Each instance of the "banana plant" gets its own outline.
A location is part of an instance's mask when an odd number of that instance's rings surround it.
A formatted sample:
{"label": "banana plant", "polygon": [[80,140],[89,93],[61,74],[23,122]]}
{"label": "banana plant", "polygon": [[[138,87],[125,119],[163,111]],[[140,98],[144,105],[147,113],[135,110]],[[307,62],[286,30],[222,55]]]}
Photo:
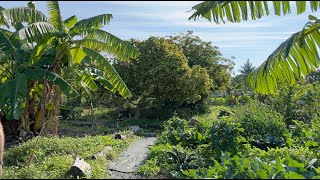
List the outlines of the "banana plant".
{"label": "banana plant", "polygon": [[[1,111],[6,112],[8,120],[21,118],[23,120],[32,118],[36,121],[35,125],[37,132],[45,123],[49,133],[57,134],[58,125],[58,116],[61,97],[61,91],[70,96],[78,94],[63,77],[65,72],[72,68],[79,70],[74,75],[80,79],[79,83],[88,89],[95,90],[96,83],[100,83],[108,90],[119,93],[125,98],[131,96],[129,90],[119,75],[108,60],[101,54],[109,54],[125,61],[138,57],[140,53],[128,43],[101,29],[103,26],[108,24],[112,18],[112,14],[103,14],[86,19],[80,20],[75,16],[62,20],[58,1],[48,1],[47,4],[49,17],[47,17],[41,12],[36,9],[34,3],[30,2],[27,7],[22,7],[6,9],[0,7],[0,25],[7,25],[14,28],[16,31],[12,32],[7,29],[0,28],[0,87]],[[30,107],[37,109],[33,114],[29,114],[30,105],[36,106],[38,103],[38,107]],[[38,98],[29,96],[37,94],[35,89],[41,90],[38,93]],[[15,93],[9,90],[15,88]],[[37,103],[31,102],[37,99]],[[21,23],[28,23],[25,26]],[[9,61],[7,57],[12,57]]]}
{"label": "banana plant", "polygon": [[180,171],[197,168],[197,165],[193,164],[192,161],[195,160],[196,160],[195,155],[196,154],[188,154],[184,151],[179,151],[174,145],[173,147],[173,151],[167,151],[167,154],[171,157],[167,159],[170,161],[176,163],[177,166]]}
{"label": "banana plant", "polygon": [[[262,94],[273,93],[278,89],[280,83],[283,85],[293,85],[298,79],[303,78],[307,75],[315,71],[319,66],[320,59],[319,56],[318,48],[320,44],[320,19],[309,14],[309,20],[301,31],[295,33],[272,52],[264,63],[247,76],[247,80],[254,90]],[[269,7],[272,6],[274,10],[274,14],[279,16],[289,14],[291,13],[292,4],[295,4],[297,15],[298,15],[306,11],[307,7],[307,1],[275,1],[271,2],[263,1],[206,1],[195,5],[192,9],[196,11],[189,17],[189,20],[193,19],[195,20],[201,17],[216,23],[225,22],[225,17],[229,22],[238,23],[250,19],[255,20],[270,14]],[[309,1],[309,6],[313,13],[320,8],[320,1]]]}

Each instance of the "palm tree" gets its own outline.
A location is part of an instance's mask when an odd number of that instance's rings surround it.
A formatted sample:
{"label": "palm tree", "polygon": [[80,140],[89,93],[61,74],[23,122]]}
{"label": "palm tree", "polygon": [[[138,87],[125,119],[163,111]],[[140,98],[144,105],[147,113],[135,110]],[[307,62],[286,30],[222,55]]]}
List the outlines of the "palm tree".
{"label": "palm tree", "polygon": [[247,80],[247,76],[254,71],[255,68],[249,60],[249,58],[244,65],[240,67],[239,72],[242,74],[238,75],[239,79],[243,84],[244,86],[244,90],[248,90],[249,89],[249,85]]}
{"label": "palm tree", "polygon": [[[11,8],[9,9],[0,8],[0,25],[7,25],[16,28],[15,33],[0,27],[0,62],[5,60],[10,62],[5,66],[16,65],[13,69],[14,75],[9,79],[2,80],[0,87],[1,111],[7,114],[14,114],[14,116],[6,116],[7,119],[17,119],[21,118],[24,129],[27,133],[30,128],[29,117],[34,118],[34,126],[35,131],[39,131],[41,126],[49,134],[56,134],[58,129],[59,121],[58,117],[61,98],[61,91],[68,95],[77,95],[77,93],[63,77],[66,72],[72,69],[76,72],[74,76],[82,86],[88,90],[97,90],[96,83],[100,83],[108,90],[119,93],[125,98],[131,96],[130,91],[116,71],[105,57],[100,53],[107,53],[123,60],[129,60],[129,58],[135,58],[140,54],[133,46],[100,28],[108,24],[112,18],[112,14],[104,14],[85,19],[78,21],[77,17],[73,16],[63,20],[62,19],[58,1],[48,1],[47,3],[49,18],[35,8],[34,3],[28,3],[28,7]],[[17,53],[22,46],[29,51],[18,62],[15,58]],[[13,97],[5,102],[4,101],[10,95]],[[7,78],[0,73],[1,79]],[[7,108],[9,103],[14,108]],[[29,23],[23,27],[23,22]],[[27,111],[31,107],[34,111]],[[6,57],[14,57],[14,59],[9,59]],[[15,89],[13,95],[11,89]],[[25,103],[25,107],[20,105]]]}
{"label": "palm tree", "polygon": [[[319,19],[309,14],[309,20],[301,31],[295,33],[285,41],[269,56],[265,62],[248,76],[248,80],[253,88],[257,91],[263,94],[272,93],[278,88],[278,83],[292,85],[300,78],[304,77],[308,74],[315,71],[319,67],[320,57],[319,58],[318,48],[320,44],[320,35],[319,31],[320,25],[320,19]],[[192,9],[196,11],[189,19],[194,19],[195,20],[200,17],[219,23],[220,21],[225,22],[225,16],[229,22],[239,22],[242,20],[247,20],[251,17],[252,21],[270,14],[269,9],[270,3],[266,1],[207,1],[196,5]],[[291,5],[289,1],[273,1],[272,4],[275,14],[279,16],[291,13]],[[306,11],[306,7],[307,1],[295,1],[298,15]],[[310,7],[313,12],[318,10],[320,7],[320,1],[309,1]]]}
{"label": "palm tree", "polygon": [[253,65],[249,60],[249,58],[244,65],[240,67],[239,73],[240,72],[241,74],[239,75],[245,76],[245,77],[249,74],[254,71],[255,67]]}

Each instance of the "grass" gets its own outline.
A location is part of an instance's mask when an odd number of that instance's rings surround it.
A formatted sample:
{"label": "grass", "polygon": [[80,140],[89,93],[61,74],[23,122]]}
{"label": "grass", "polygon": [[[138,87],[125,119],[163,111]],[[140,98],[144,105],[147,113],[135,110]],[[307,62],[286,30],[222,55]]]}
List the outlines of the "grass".
{"label": "grass", "polygon": [[[87,109],[81,112],[80,118],[75,120],[60,120],[60,128],[59,137],[37,137],[9,148],[5,150],[4,159],[3,174],[0,179],[14,179],[18,178],[25,179],[64,179],[71,178],[67,173],[76,157],[81,157],[92,166],[92,173],[84,178],[91,179],[103,179],[110,178],[108,169],[108,164],[127,148],[129,144],[136,140],[140,136],[148,136],[151,134],[156,135],[161,132],[163,121],[156,120],[142,119],[136,120],[125,118],[119,123],[119,127],[117,130],[117,123],[110,113],[113,109],[101,108],[95,108],[93,114]],[[100,157],[94,160],[91,156],[103,150],[107,146],[111,146],[113,150],[104,157]],[[128,136],[127,140],[117,140],[113,138],[115,133],[120,133]],[[140,130],[134,135],[128,131],[130,126],[139,126]]]}
{"label": "grass", "polygon": [[[110,178],[108,169],[108,164],[127,148],[129,144],[136,140],[140,136],[157,136],[164,130],[162,125],[164,121],[158,120],[142,119],[136,120],[125,118],[119,123],[117,129],[117,122],[112,114],[113,109],[103,108],[95,108],[92,114],[89,109],[84,109],[78,108],[77,112],[80,113],[77,119],[60,120],[60,128],[59,137],[37,137],[10,148],[6,149],[4,156],[3,174],[0,179],[14,179],[18,178],[35,179],[63,179],[72,178],[67,173],[76,157],[81,157],[92,166],[92,173],[84,178],[91,179],[103,179]],[[227,107],[223,106],[212,106],[208,114],[197,116],[197,118],[210,124],[220,112],[220,110],[231,110]],[[103,150],[107,146],[111,146],[113,150],[104,157],[100,157],[92,160],[91,156]],[[117,140],[113,138],[115,133],[120,133],[128,136],[127,140]],[[140,130],[134,135],[128,131],[130,126],[139,126]],[[157,171],[157,166],[150,166],[151,173]]]}
{"label": "grass", "polygon": [[[125,148],[138,137],[132,136],[124,140],[115,140],[111,134],[106,136],[89,136],[73,138],[71,137],[49,137],[51,138],[43,137],[37,137],[17,146],[7,149],[4,155],[4,161],[3,176],[0,178],[9,179],[17,178],[36,179],[47,179],[49,178],[62,179],[71,178],[65,173],[67,173],[76,157],[81,157],[92,166],[92,172],[90,176],[86,177],[91,179],[104,178],[110,178],[107,169],[109,162],[117,157]],[[105,157],[100,157],[95,160],[91,158],[92,155],[103,150],[107,146],[112,146],[112,151]]]}

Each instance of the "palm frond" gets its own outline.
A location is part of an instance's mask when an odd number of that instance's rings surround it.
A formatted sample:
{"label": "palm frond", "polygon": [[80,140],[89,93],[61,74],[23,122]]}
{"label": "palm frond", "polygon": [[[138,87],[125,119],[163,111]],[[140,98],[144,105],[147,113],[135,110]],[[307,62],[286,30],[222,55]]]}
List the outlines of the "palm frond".
{"label": "palm frond", "polygon": [[44,39],[44,40],[39,42],[32,51],[31,56],[33,60],[33,63],[37,63],[39,59],[43,56],[44,53],[47,49],[52,43],[55,39],[55,37],[52,37],[48,39]]}
{"label": "palm frond", "polygon": [[70,27],[69,33],[70,35],[78,33],[82,30],[93,29],[98,29],[102,27],[104,25],[109,24],[110,20],[112,19],[112,15],[110,14],[104,14],[96,16],[90,18],[81,20],[76,23],[71,29]]}
{"label": "palm frond", "polygon": [[87,88],[91,90],[92,91],[94,91],[98,89],[98,88],[95,82],[94,83],[95,78],[93,77],[85,71],[83,70],[78,73],[78,74],[81,78],[81,80],[86,87]]}
{"label": "palm frond", "polygon": [[247,79],[250,85],[257,91],[263,94],[269,93],[273,93],[278,87],[278,82],[284,85],[291,85],[295,83],[297,79],[304,77],[308,74],[315,71],[319,66],[320,59],[319,54],[318,48],[320,45],[320,19],[315,19],[315,17],[311,17],[312,20],[307,23],[302,30],[294,34],[280,45],[267,59],[261,66],[248,75]]}
{"label": "palm frond", "polygon": [[105,77],[105,72],[100,70],[96,68],[91,67],[87,67],[85,68],[89,73],[89,74],[95,78],[95,79],[107,89],[111,91],[112,91],[113,87],[112,83],[110,82],[106,79],[105,80],[106,75]]}
{"label": "palm frond", "polygon": [[60,9],[58,1],[47,1],[47,5],[48,9],[50,23],[55,27],[58,31],[63,32],[64,29],[63,24],[62,17],[60,11]]}
{"label": "palm frond", "polygon": [[26,40],[30,43],[37,42],[42,40],[45,38],[49,38],[54,35],[57,31],[50,23],[44,22],[36,22],[38,23],[33,23],[17,31],[12,34],[12,37],[17,36],[18,36],[20,40]]}
{"label": "palm frond", "polygon": [[83,49],[79,47],[75,47],[75,48],[70,49],[70,53],[72,58],[73,63],[81,63],[81,62],[84,58],[86,55],[86,54],[83,50]]}
{"label": "palm frond", "polygon": [[78,20],[76,16],[74,15],[70,17],[63,21],[64,25],[68,28],[70,29]]}
{"label": "palm frond", "polygon": [[[248,20],[250,15],[252,20],[260,19],[262,17],[270,14],[268,1],[205,1],[194,6],[192,9],[196,11],[189,18],[189,20],[192,19],[196,20],[197,18],[202,17],[210,21],[211,22],[212,20],[217,23],[221,20],[224,24],[224,18],[231,22],[239,22],[242,20]],[[291,6],[289,1],[273,1],[272,5],[274,9],[274,13],[279,16],[289,14],[291,13]],[[306,5],[307,1],[295,1],[297,12],[298,15],[306,11]],[[320,1],[309,1],[312,12],[317,11],[320,7]]]}
{"label": "palm frond", "polygon": [[82,39],[80,40],[75,40],[74,42],[76,46],[84,47],[88,48],[93,49],[100,52],[104,52],[114,56],[119,59],[126,61],[127,61],[131,60],[122,52],[106,43],[102,42],[98,40],[92,39]]}
{"label": "palm frond", "polygon": [[32,67],[26,69],[22,72],[26,75],[28,79],[33,80],[37,80],[46,79],[49,81],[51,81],[58,85],[65,94],[69,95],[74,97],[78,95],[78,92],[65,80],[62,77],[55,73],[47,70],[45,69],[40,68],[36,66],[32,66]]}
{"label": "palm frond", "polygon": [[140,54],[140,52],[131,45],[125,41],[123,41],[117,37],[108,32],[98,29],[94,29],[90,30],[86,30],[82,31],[81,32],[79,35],[88,39],[95,39],[103,42],[114,49],[114,52],[118,52],[117,54],[121,53],[123,55],[129,58],[137,58]]}
{"label": "palm frond", "polygon": [[9,23],[24,22],[30,23],[41,22],[49,22],[47,17],[40,11],[27,7],[15,7],[17,8],[12,8],[1,11],[3,16]]}
{"label": "palm frond", "polygon": [[108,62],[108,60],[101,55],[101,54],[94,50],[87,48],[84,47],[83,49],[87,56],[91,57],[91,61],[93,61],[99,68],[103,68],[105,75],[105,77],[104,78],[110,82],[113,86],[113,89],[110,91],[114,92],[118,91],[124,98],[131,96],[131,94],[128,88],[112,65]]}
{"label": "palm frond", "polygon": [[9,27],[9,25],[7,21],[4,16],[3,17],[2,11],[6,9],[0,6],[0,27],[2,25],[7,27],[8,29]]}

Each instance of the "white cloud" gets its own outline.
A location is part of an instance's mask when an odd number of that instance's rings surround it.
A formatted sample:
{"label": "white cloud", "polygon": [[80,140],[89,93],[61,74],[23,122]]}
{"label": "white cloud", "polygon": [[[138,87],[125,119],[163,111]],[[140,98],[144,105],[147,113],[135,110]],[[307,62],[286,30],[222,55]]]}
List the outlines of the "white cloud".
{"label": "white cloud", "polygon": [[[276,25],[276,23],[275,22],[267,21],[244,21],[240,23],[233,23],[226,21],[226,23],[221,22],[220,24],[217,24],[213,22],[210,22],[206,20],[200,19],[196,21],[192,20],[188,20],[188,19],[191,15],[191,13],[187,13],[186,11],[182,10],[174,10],[166,9],[168,10],[159,9],[158,11],[148,12],[128,12],[130,11],[123,12],[119,12],[118,15],[120,15],[130,17],[136,17],[141,19],[144,20],[144,19],[149,21],[152,20],[152,24],[150,25],[154,25],[167,24],[171,26],[187,27],[194,28],[249,28],[270,27]],[[127,25],[132,24],[136,24],[136,22],[126,22]],[[144,23],[148,23],[146,20]]]}
{"label": "white cloud", "polygon": [[208,41],[218,42],[222,42],[224,43],[228,42],[241,43],[258,42],[262,40],[284,40],[290,37],[293,33],[294,32],[195,32],[194,34],[199,36],[199,37]]}
{"label": "white cloud", "polygon": [[172,7],[176,9],[182,9],[186,8],[189,10],[191,10],[192,7],[197,4],[201,2],[198,1],[108,1],[104,3],[118,4],[120,5],[141,6],[157,6],[168,7]]}
{"label": "white cloud", "polygon": [[234,23],[226,22],[224,25],[223,23],[217,24],[210,22],[200,22],[188,21],[190,22],[181,23],[181,25],[183,25],[191,27],[195,27],[210,28],[252,28],[267,27],[271,27],[275,24],[268,22],[248,22]]}

